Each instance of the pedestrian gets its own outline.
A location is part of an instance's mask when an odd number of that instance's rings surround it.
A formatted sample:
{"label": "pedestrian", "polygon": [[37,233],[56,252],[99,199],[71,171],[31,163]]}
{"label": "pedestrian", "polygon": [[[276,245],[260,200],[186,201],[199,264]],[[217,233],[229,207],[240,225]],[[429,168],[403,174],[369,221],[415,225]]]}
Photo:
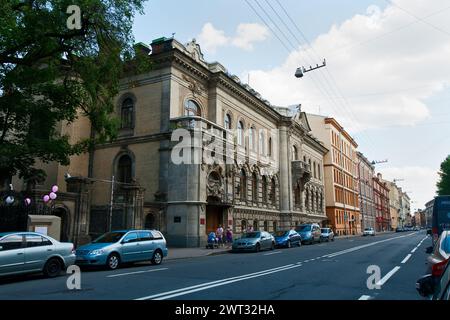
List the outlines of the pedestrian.
{"label": "pedestrian", "polygon": [[226,239],[227,243],[229,243],[231,245],[233,241],[233,235],[232,231],[230,227],[228,227],[226,233]]}
{"label": "pedestrian", "polygon": [[223,243],[224,230],[220,224],[216,231],[216,235],[218,239],[219,245],[222,245]]}

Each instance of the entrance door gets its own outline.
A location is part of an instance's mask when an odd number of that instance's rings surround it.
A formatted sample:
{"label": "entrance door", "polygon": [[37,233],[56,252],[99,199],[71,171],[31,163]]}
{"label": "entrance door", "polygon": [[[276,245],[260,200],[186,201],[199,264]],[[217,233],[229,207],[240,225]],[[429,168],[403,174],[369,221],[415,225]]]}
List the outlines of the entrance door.
{"label": "entrance door", "polygon": [[218,227],[218,226],[223,224],[223,208],[219,206],[208,205],[206,208],[206,234],[208,234],[211,232],[215,232]]}

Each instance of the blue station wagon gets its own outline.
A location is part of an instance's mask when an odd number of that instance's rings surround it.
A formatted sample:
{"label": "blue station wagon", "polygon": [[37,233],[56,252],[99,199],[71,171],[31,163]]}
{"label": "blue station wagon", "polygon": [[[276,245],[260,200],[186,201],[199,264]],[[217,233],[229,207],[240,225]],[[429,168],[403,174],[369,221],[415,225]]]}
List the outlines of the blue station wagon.
{"label": "blue station wagon", "polygon": [[120,230],[106,233],[93,241],[89,244],[79,247],[76,251],[76,265],[105,266],[112,270],[117,269],[121,263],[128,263],[144,261],[150,261],[154,264],[158,265],[162,263],[163,257],[167,257],[168,251],[166,244],[166,240],[161,232],[154,230]]}

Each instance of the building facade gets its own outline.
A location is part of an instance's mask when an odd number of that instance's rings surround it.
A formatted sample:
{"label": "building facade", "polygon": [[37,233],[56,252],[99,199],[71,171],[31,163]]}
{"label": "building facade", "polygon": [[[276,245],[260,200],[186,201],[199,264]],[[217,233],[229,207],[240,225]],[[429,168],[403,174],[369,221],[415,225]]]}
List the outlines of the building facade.
{"label": "building facade", "polygon": [[429,201],[425,204],[424,214],[425,216],[425,225],[427,228],[431,228],[432,222],[433,211],[434,203],[434,199]]}
{"label": "building facade", "polygon": [[326,225],[330,226],[339,235],[348,235],[361,233],[361,223],[359,203],[359,197],[357,151],[356,153],[357,144],[354,140],[335,119],[316,115],[308,114],[308,119],[312,130],[312,134],[322,141],[329,151],[324,157],[325,177],[326,203],[326,210],[328,219]]}
{"label": "building facade", "polygon": [[389,200],[389,189],[386,182],[384,182],[380,173],[373,177],[374,193],[375,204],[376,210],[376,231],[379,232],[390,231],[391,229],[390,207]]}
{"label": "building facade", "polygon": [[[45,190],[56,184],[60,186],[61,193],[74,196],[76,209],[66,207],[69,238],[84,242],[108,230],[123,228],[156,228],[164,233],[170,246],[189,247],[204,246],[206,235],[220,225],[231,228],[236,236],[249,229],[273,231],[289,229],[306,222],[322,223],[326,218],[324,155],[328,152],[327,147],[313,136],[307,115],[299,110],[273,106],[258,93],[226,70],[220,63],[209,63],[204,60],[200,47],[195,41],[183,45],[174,39],[161,38],[152,42],[151,49],[140,43],[139,48],[148,54],[153,66],[150,72],[124,78],[121,82],[120,92],[116,98],[116,113],[121,122],[118,137],[114,142],[96,146],[91,152],[72,159],[69,168],[51,163],[47,169],[48,179],[39,188]],[[91,134],[89,121],[81,116],[71,125],[62,124],[61,131],[68,131],[75,137]]]}
{"label": "building facade", "polygon": [[410,202],[410,198],[406,192],[403,192],[402,188],[399,188],[399,193],[400,193],[399,197],[400,201],[400,215],[402,224],[402,228],[404,226],[410,226],[411,224],[411,215]]}
{"label": "building facade", "polygon": [[376,211],[374,199],[374,195],[373,178],[375,169],[373,164],[361,153],[357,151],[358,167],[358,176],[359,194],[359,198],[361,218],[361,227],[362,229],[371,227],[375,229],[376,223]]}
{"label": "building facade", "polygon": [[392,230],[396,230],[401,225],[400,206],[400,194],[398,186],[393,182],[384,180],[386,183],[389,189],[389,202],[390,212],[391,226]]}

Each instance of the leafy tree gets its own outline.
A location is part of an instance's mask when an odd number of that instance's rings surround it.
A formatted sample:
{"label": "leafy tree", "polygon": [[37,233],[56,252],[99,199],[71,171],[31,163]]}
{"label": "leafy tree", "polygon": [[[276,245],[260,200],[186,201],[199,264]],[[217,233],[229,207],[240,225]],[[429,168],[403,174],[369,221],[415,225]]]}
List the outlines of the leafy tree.
{"label": "leafy tree", "polygon": [[[143,59],[144,52],[133,50],[132,22],[136,13],[142,13],[144,0],[1,0],[0,5],[0,86],[0,181],[17,174],[26,179],[37,178],[42,179],[43,172],[34,168],[37,160],[45,162],[55,161],[66,166],[71,156],[85,152],[96,143],[109,141],[115,138],[118,125],[117,119],[112,115],[114,110],[113,99],[118,92],[119,80],[127,70],[140,71],[145,68],[149,68],[148,59]],[[95,134],[90,138],[71,143],[69,137],[58,134],[56,125],[62,121],[73,122],[80,112],[90,119]],[[81,28],[71,30],[66,22],[71,15],[65,12],[70,5],[77,5],[81,10]],[[132,65],[132,69],[124,67]]]}
{"label": "leafy tree", "polygon": [[438,195],[450,195],[450,154],[441,164],[439,173],[440,179],[437,184],[437,189]]}

